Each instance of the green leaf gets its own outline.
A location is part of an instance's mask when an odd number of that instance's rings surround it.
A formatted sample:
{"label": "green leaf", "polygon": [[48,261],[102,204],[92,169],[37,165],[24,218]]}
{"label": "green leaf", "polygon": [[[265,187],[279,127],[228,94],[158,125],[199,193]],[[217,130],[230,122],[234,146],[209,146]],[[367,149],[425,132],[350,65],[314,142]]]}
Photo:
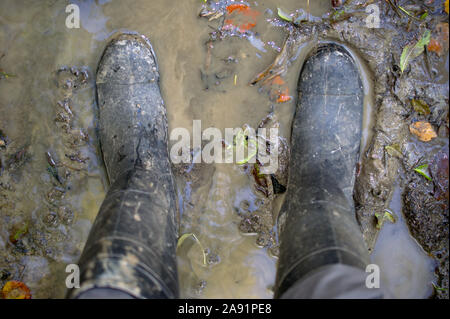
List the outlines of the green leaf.
{"label": "green leaf", "polygon": [[10,77],[15,77],[15,75],[9,74],[3,71],[0,71],[0,75],[1,75],[7,79]]}
{"label": "green leaf", "polygon": [[419,114],[426,115],[430,114],[431,112],[428,106],[423,100],[413,99],[412,98],[411,103],[415,111],[419,113]]}
{"label": "green leaf", "polygon": [[405,9],[403,7],[399,6],[398,7],[398,8],[410,17],[416,20],[418,20],[415,16]]}
{"label": "green leaf", "polygon": [[28,224],[26,224],[28,223],[24,224],[21,228],[16,231],[13,237],[16,242],[20,237],[28,232]]}
{"label": "green leaf", "polygon": [[[227,149],[233,148],[235,152],[238,147],[243,147],[244,149],[244,153],[246,150],[248,154],[246,158],[242,159],[241,161],[237,161],[237,164],[240,165],[245,164],[251,160],[257,153],[257,149],[258,145],[257,140],[253,139],[248,136],[247,130],[246,128],[243,132],[239,131],[237,135],[234,137],[233,141],[233,145],[229,145],[228,144]],[[250,149],[249,150],[249,145],[251,145]]]}
{"label": "green leaf", "polygon": [[417,57],[424,52],[424,48],[429,42],[431,38],[431,33],[428,29],[423,34],[422,36],[416,44],[410,44],[404,47],[400,59],[400,68],[402,73],[403,73],[410,60],[411,60]]}
{"label": "green leaf", "polygon": [[203,246],[194,233],[185,233],[187,234],[183,234],[178,240],[177,245],[177,250],[187,238],[192,237],[200,247],[202,251],[203,257],[203,264],[206,265],[206,255],[205,250]]}
{"label": "green leaf", "polygon": [[386,146],[385,149],[387,153],[391,156],[399,158],[402,158],[403,156],[400,146],[397,144],[391,144],[393,145]]}
{"label": "green leaf", "polygon": [[394,213],[387,209],[386,209],[384,213],[384,219],[385,219],[391,222],[391,223],[395,223],[396,222],[396,218]]}
{"label": "green leaf", "polygon": [[430,181],[432,181],[431,177],[429,176],[428,165],[429,164],[425,164],[420,166],[419,166],[415,168],[414,167],[414,171],[418,173],[423,176]]}
{"label": "green leaf", "polygon": [[428,12],[427,11],[421,15],[420,20],[425,20],[428,16]]}
{"label": "green leaf", "polygon": [[292,18],[289,14],[285,13],[282,9],[278,8],[277,7],[278,12],[278,16],[283,20],[290,22],[292,22]]}
{"label": "green leaf", "polygon": [[435,290],[440,291],[444,291],[444,292],[448,290],[447,288],[443,288],[438,286],[434,283],[432,281],[432,284]]}
{"label": "green leaf", "polygon": [[387,220],[392,223],[395,223],[397,219],[396,218],[394,213],[387,209],[384,209],[386,210],[382,213],[377,212],[376,211],[375,216],[377,220],[377,224],[376,227],[377,229],[381,229],[385,221],[386,220]]}

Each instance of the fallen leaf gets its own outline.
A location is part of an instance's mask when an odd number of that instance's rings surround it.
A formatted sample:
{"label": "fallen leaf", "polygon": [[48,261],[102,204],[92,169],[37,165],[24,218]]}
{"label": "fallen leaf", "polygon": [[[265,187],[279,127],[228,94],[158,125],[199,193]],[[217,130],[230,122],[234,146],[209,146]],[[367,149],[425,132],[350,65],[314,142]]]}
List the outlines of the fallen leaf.
{"label": "fallen leaf", "polygon": [[430,141],[431,140],[436,137],[437,137],[437,135],[434,129],[430,123],[422,121],[418,121],[416,122],[411,124],[409,128],[411,133],[417,136],[418,136],[419,140],[426,142]]}
{"label": "fallen leaf", "polygon": [[205,250],[203,246],[197,237],[194,233],[185,233],[187,234],[183,234],[178,240],[177,245],[177,250],[187,238],[192,237],[200,247],[202,251],[203,257],[203,264],[206,265],[206,255]]}
{"label": "fallen leaf", "polygon": [[283,103],[288,101],[291,100],[291,96],[289,96],[289,89],[287,88],[283,89],[285,90],[280,91],[280,93],[277,100],[277,103]]}
{"label": "fallen leaf", "polygon": [[449,0],[446,0],[445,3],[445,9],[444,9],[447,14],[449,14]]}
{"label": "fallen leaf", "polygon": [[[444,292],[449,290],[447,288],[443,288],[438,286],[433,282],[432,283],[433,288],[437,291],[441,291]],[[448,0],[447,1],[448,3]]]}
{"label": "fallen leaf", "polygon": [[1,293],[2,298],[5,299],[31,299],[31,293],[29,288],[23,283],[19,281],[8,281],[3,287]]}
{"label": "fallen leaf", "polygon": [[439,56],[441,56],[442,52],[442,46],[439,41],[433,38],[432,38],[429,43],[427,48],[430,52],[434,52],[435,53]]}
{"label": "fallen leaf", "polygon": [[230,14],[235,11],[242,12],[244,12],[250,8],[247,5],[243,4],[232,4],[226,7],[228,14]]}
{"label": "fallen leaf", "polygon": [[0,71],[0,75],[4,77],[6,79],[8,79],[10,77],[15,77],[15,75],[9,74],[1,70]]}
{"label": "fallen leaf", "polygon": [[417,99],[413,99],[412,98],[411,103],[415,111],[423,115],[427,115],[431,113],[429,108],[427,104],[422,100]]}
{"label": "fallen leaf", "polygon": [[280,77],[282,76],[277,75],[277,76],[273,78],[272,83],[272,84],[279,85],[280,85],[280,86],[285,84],[285,81]]}
{"label": "fallen leaf", "polygon": [[375,216],[377,220],[377,224],[376,227],[377,229],[381,229],[385,221],[386,220],[387,220],[392,223],[394,223],[396,222],[396,218],[394,213],[387,209],[384,209],[386,210],[382,213],[378,213],[380,212],[375,213]]}
{"label": "fallen leaf", "polygon": [[393,145],[386,146],[385,149],[387,153],[391,156],[399,158],[402,158],[403,156],[400,146],[397,144],[391,144]]}
{"label": "fallen leaf", "polygon": [[278,12],[278,16],[282,19],[288,22],[292,22],[292,18],[289,14],[285,13],[282,9],[278,8],[277,7]]}
{"label": "fallen leaf", "polygon": [[425,30],[425,31],[420,39],[414,44],[410,44],[404,47],[400,59],[400,68],[402,73],[403,73],[410,60],[411,60],[417,57],[424,52],[424,48],[430,41],[431,36],[431,32],[429,30]]}
{"label": "fallen leaf", "polygon": [[414,167],[414,171],[425,177],[427,180],[432,181],[431,177],[429,175],[428,164],[423,164],[425,165],[421,165],[415,168]]}
{"label": "fallen leaf", "polygon": [[22,237],[28,233],[28,223],[21,223],[23,224],[15,225],[13,228],[9,237],[10,242],[14,244],[16,244]]}
{"label": "fallen leaf", "polygon": [[247,5],[239,3],[240,4],[232,4],[226,7],[228,14],[237,13],[242,17],[234,19],[228,18],[224,21],[224,29],[231,29],[236,28],[242,33],[251,29],[256,26],[256,20],[260,13],[260,12],[252,9]]}

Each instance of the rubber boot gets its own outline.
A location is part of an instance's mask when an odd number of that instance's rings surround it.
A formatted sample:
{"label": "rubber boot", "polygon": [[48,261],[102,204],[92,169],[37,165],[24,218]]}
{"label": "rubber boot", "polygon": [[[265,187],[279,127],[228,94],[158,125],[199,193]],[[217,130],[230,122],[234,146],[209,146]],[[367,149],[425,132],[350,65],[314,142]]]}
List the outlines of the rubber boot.
{"label": "rubber boot", "polygon": [[363,87],[356,65],[348,52],[340,46],[328,44],[320,47],[305,62],[299,78],[299,96],[291,134],[291,154],[289,178],[286,198],[279,216],[280,232],[280,252],[275,289],[275,297],[280,297],[289,287],[309,273],[325,265],[342,264],[364,269],[368,263],[368,253],[359,227],[357,223],[352,195],[354,186],[356,165],[358,160],[362,130],[363,102]]}
{"label": "rubber boot", "polygon": [[159,88],[159,73],[155,54],[149,41],[142,36],[131,34],[121,34],[110,42],[106,48],[99,64],[96,81],[99,112],[99,136],[110,187],[94,223],[79,262],[81,283],[81,288],[69,291],[69,298],[178,298],[178,280],[176,262],[176,243],[177,239],[176,220],[175,188],[169,160],[168,145],[168,133],[166,111]]}

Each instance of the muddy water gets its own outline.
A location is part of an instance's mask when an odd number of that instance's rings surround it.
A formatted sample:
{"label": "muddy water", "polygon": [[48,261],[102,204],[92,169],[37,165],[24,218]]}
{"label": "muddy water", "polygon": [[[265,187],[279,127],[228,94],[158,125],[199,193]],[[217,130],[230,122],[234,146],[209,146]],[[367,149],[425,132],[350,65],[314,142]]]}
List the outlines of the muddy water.
{"label": "muddy water", "polygon": [[[289,139],[290,125],[295,106],[296,83],[301,65],[314,43],[314,39],[302,46],[284,77],[292,99],[284,103],[274,103],[267,92],[248,85],[251,79],[270,64],[278,54],[286,37],[284,29],[266,22],[275,15],[279,1],[269,0],[252,3],[252,7],[260,12],[251,38],[234,37],[215,43],[209,57],[206,44],[215,21],[198,18],[201,0],[159,1],[136,0],[132,4],[120,0],[74,1],[81,8],[81,29],[67,29],[65,25],[67,1],[45,0],[31,3],[25,0],[2,0],[0,4],[0,62],[0,68],[16,76],[0,82],[0,127],[9,137],[8,151],[12,154],[26,147],[28,156],[22,167],[5,180],[14,186],[14,190],[4,190],[9,199],[1,198],[0,248],[1,252],[0,269],[8,269],[12,278],[24,281],[30,286],[34,297],[64,297],[65,265],[77,261],[92,223],[105,194],[106,184],[95,132],[95,91],[93,79],[98,61],[109,38],[118,31],[136,31],[150,38],[157,55],[161,72],[161,89],[168,111],[170,129],[181,127],[191,130],[193,120],[202,120],[202,127],[233,128],[248,124],[254,128],[271,111],[280,119],[280,134]],[[236,165],[217,165],[206,170],[195,187],[191,181],[179,181],[181,221],[180,233],[194,233],[207,253],[205,266],[202,249],[194,240],[187,240],[179,249],[179,260],[181,291],[182,297],[231,298],[272,298],[277,259],[267,250],[256,245],[256,235],[242,235],[238,229],[240,218],[236,213],[245,201],[250,211],[258,208],[257,198],[251,188],[248,177]],[[87,83],[69,95],[73,102],[74,126],[85,131],[90,138],[75,149],[68,147],[63,134],[54,121],[58,108],[57,104],[64,96],[56,82],[56,71],[63,66],[85,67],[90,75]],[[50,152],[59,161],[68,163],[65,153],[78,151],[89,159],[81,171],[67,169],[71,174],[62,204],[75,212],[74,222],[48,226],[44,221],[53,208],[48,202],[48,193],[58,185],[47,170],[48,165],[45,153]],[[49,234],[38,248],[24,252],[11,247],[8,238],[14,225],[25,222],[36,226],[40,232]],[[372,110],[371,75],[356,52],[352,52],[362,73],[366,96],[364,143],[369,139]],[[226,76],[211,82],[202,77],[210,58],[212,68],[219,72],[224,60],[234,61]],[[319,17],[330,10],[330,1],[310,1],[310,14]],[[282,9],[286,12],[307,8],[307,0],[283,0]],[[23,241],[39,241],[31,229]],[[380,263],[386,263],[389,257],[376,256]],[[401,284],[404,290],[411,289],[404,280]],[[428,267],[416,270],[427,274]],[[417,297],[426,296],[420,292]]]}
{"label": "muddy water", "polygon": [[395,223],[386,223],[383,227],[379,235],[372,257],[372,262],[376,264],[380,267],[381,281],[380,285],[389,292],[391,298],[400,298],[404,299],[417,298],[428,298],[432,293],[432,283],[434,279],[433,273],[436,265],[432,258],[428,256],[422,248],[410,235],[402,213],[401,196],[401,189],[398,185],[394,191],[392,200],[390,204],[390,211],[394,213],[397,219]]}

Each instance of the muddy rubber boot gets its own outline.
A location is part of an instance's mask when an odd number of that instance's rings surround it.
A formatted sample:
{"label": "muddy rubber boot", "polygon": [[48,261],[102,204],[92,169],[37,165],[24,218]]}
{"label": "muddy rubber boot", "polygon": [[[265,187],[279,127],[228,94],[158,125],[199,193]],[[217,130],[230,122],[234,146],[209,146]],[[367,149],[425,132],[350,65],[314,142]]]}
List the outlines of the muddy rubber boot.
{"label": "muddy rubber boot", "polygon": [[103,54],[97,72],[97,92],[99,111],[100,141],[110,186],[109,190],[97,216],[79,262],[81,288],[69,291],[70,298],[178,298],[178,282],[176,260],[176,243],[177,239],[175,195],[174,183],[169,160],[166,110],[159,90],[159,73],[156,58],[149,41],[140,35],[121,34],[110,42]]}
{"label": "muddy rubber boot", "polygon": [[359,227],[357,223],[352,196],[354,186],[356,165],[358,160],[362,130],[363,102],[363,87],[357,68],[352,58],[344,48],[329,44],[318,48],[309,58],[304,65],[299,78],[299,99],[292,129],[290,171],[286,198],[279,216],[280,230],[280,253],[277,273],[275,297],[279,297],[291,286],[306,275],[326,265],[342,264],[364,269],[368,263],[368,253]]}

